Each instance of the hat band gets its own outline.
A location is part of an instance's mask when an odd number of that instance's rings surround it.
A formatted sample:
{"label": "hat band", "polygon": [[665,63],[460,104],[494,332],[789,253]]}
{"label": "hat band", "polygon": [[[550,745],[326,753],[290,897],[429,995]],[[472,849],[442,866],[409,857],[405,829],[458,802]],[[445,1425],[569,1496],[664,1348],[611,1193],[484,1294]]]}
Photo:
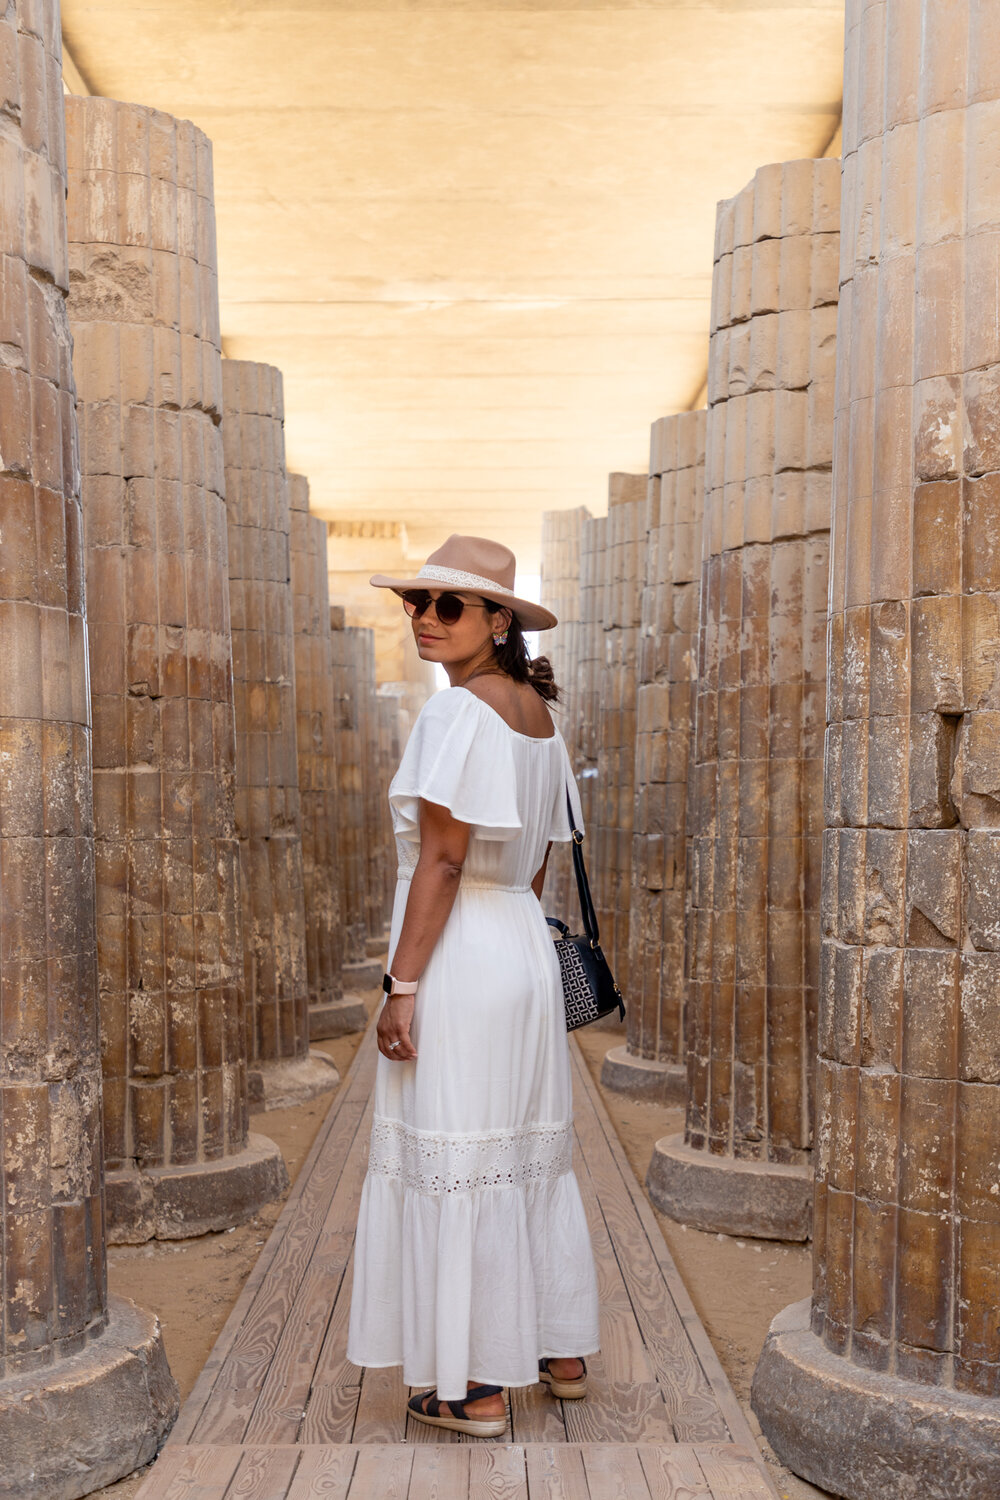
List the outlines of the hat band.
{"label": "hat band", "polygon": [[421,569],[417,577],[430,581],[479,592],[497,593],[516,598],[513,591],[486,577],[449,568],[426,564]]}

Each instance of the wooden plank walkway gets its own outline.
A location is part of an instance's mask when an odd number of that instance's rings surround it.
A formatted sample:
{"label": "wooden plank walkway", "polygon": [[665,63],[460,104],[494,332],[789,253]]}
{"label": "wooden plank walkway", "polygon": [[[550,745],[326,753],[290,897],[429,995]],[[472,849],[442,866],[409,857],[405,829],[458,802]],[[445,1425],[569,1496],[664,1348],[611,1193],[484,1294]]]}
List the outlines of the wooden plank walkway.
{"label": "wooden plank walkway", "polygon": [[602,1351],[589,1360],[589,1395],[584,1402],[557,1402],[540,1386],[511,1391],[508,1432],[496,1440],[475,1440],[430,1429],[407,1418],[401,1370],[362,1370],[347,1361],[346,1347],[354,1226],[367,1157],[376,1051],[372,1024],[314,1143],[284,1210],[137,1500],[302,1500],[315,1496],[356,1500],[449,1500],[481,1496],[507,1500],[775,1500],[775,1494],[741,1409],[694,1309],[575,1043],[571,1042],[574,1069],[575,1165],[590,1225],[600,1280]]}

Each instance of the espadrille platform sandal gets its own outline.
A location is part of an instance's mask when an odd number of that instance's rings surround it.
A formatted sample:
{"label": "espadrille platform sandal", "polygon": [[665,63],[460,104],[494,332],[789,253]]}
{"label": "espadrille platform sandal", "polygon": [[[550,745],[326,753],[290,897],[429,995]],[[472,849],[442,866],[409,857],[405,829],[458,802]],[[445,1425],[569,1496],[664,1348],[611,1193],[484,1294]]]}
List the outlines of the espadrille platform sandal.
{"label": "espadrille platform sandal", "polygon": [[448,1400],[449,1414],[442,1414],[440,1402],[434,1390],[415,1395],[408,1400],[408,1411],[415,1419],[428,1425],[452,1430],[472,1436],[485,1438],[503,1436],[507,1427],[507,1417],[479,1418],[467,1416],[465,1411],[466,1403],[502,1394],[503,1388],[495,1385],[478,1385],[469,1390],[463,1400]]}
{"label": "espadrille platform sandal", "polygon": [[549,1359],[541,1359],[539,1363],[539,1380],[548,1385],[553,1395],[560,1399],[580,1399],[586,1396],[587,1388],[587,1369],[585,1360],[581,1359],[582,1373],[579,1377],[571,1380],[559,1379],[549,1372]]}

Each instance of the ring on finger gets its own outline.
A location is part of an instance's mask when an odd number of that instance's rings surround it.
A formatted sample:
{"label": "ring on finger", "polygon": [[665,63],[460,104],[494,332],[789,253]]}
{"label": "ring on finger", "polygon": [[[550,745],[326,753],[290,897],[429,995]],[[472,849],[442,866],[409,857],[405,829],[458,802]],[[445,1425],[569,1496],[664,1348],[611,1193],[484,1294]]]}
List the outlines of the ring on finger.
{"label": "ring on finger", "polygon": [[398,1040],[389,1044],[389,1050],[394,1050],[400,1046],[400,1042]]}

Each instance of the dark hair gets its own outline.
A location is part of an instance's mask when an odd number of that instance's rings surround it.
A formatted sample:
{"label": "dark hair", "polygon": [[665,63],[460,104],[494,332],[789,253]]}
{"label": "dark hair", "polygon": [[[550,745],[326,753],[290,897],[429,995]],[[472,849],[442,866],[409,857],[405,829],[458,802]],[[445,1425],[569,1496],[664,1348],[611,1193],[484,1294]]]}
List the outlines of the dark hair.
{"label": "dark hair", "polygon": [[[542,656],[532,659],[529,654],[521,625],[512,614],[508,628],[506,642],[501,645],[493,644],[498,666],[516,682],[528,682],[545,701],[553,702],[559,699],[559,689],[555,681],[552,665],[547,657]],[[504,607],[492,601],[484,600],[491,615]]]}

